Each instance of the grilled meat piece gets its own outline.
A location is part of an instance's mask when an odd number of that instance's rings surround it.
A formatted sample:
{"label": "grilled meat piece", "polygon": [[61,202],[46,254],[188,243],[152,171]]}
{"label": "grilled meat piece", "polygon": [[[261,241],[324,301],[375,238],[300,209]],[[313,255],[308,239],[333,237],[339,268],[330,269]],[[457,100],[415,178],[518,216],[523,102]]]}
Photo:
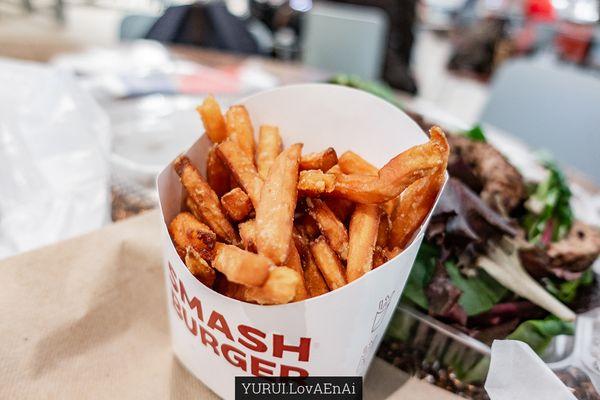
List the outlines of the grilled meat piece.
{"label": "grilled meat piece", "polygon": [[509,215],[523,200],[526,194],[525,184],[521,175],[515,167],[511,165],[499,151],[489,144],[484,142],[474,141],[459,135],[449,135],[448,140],[451,147],[451,151],[448,166],[449,173],[462,181],[479,194],[484,202],[503,215]]}

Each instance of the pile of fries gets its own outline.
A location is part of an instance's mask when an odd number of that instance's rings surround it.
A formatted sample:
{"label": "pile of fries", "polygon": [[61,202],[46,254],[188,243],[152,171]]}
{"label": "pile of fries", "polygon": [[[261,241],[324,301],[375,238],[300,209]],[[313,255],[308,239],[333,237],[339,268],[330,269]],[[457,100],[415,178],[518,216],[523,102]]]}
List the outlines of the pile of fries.
{"label": "pile of fries", "polygon": [[172,164],[186,192],[186,209],[177,215],[168,226],[177,252],[191,273],[205,285],[227,296],[243,301],[261,304],[282,304],[318,296],[341,287],[388,261],[407,246],[429,212],[443,183],[449,149],[444,133],[437,126],[430,129],[430,139],[427,143],[410,148],[392,159],[380,170],[350,150],[339,157],[332,147],[316,153],[302,154],[302,144],[294,144],[284,149],[278,127],[266,125],[261,126],[256,144],[251,120],[246,109],[239,105],[231,106],[224,116],[214,97],[208,97],[197,109],[205,126],[206,134],[213,143],[207,157],[205,178],[186,156],[180,156]]}

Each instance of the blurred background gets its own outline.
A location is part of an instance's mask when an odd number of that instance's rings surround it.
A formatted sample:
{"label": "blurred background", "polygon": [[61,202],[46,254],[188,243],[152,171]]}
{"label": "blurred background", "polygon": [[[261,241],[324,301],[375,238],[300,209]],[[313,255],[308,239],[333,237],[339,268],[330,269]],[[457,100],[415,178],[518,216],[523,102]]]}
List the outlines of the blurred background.
{"label": "blurred background", "polygon": [[[243,96],[280,85],[310,82],[331,82],[365,89],[399,106],[423,123],[437,123],[452,132],[483,129],[489,142],[507,156],[527,181],[542,181],[547,173],[540,165],[537,150],[547,151],[567,173],[573,195],[571,201],[576,218],[600,227],[600,0],[214,0],[197,2],[158,0],[0,0],[0,259],[97,228],[156,207],[155,175],[197,138],[204,128],[193,109],[210,92],[225,108]],[[442,386],[451,386],[451,376],[433,376],[423,375]],[[458,392],[468,390],[463,386],[452,389]]]}

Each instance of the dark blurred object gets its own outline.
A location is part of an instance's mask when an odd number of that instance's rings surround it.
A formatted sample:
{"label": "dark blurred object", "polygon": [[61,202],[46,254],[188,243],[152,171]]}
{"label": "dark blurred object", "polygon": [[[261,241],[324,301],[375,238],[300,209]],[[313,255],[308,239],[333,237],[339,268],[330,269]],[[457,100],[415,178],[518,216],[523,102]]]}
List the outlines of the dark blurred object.
{"label": "dark blurred object", "polygon": [[409,67],[414,40],[414,36],[413,29],[416,22],[416,10],[417,0],[332,0],[335,2],[376,7],[381,9],[388,15],[389,21],[389,30],[387,48],[383,76],[385,81],[394,88],[413,94],[417,94],[417,86]]}
{"label": "dark blurred object", "polygon": [[255,54],[259,53],[258,45],[247,28],[245,22],[229,12],[224,2],[220,1],[169,7],[150,29],[144,38],[164,42],[199,46],[238,53]]}
{"label": "dark blurred object", "polygon": [[486,79],[491,75],[495,68],[510,52],[510,47],[506,30],[508,21],[504,18],[492,17],[480,21],[472,26],[458,29],[455,33],[456,41],[454,51],[449,60],[448,68],[452,71],[471,73],[476,75],[481,78]]}

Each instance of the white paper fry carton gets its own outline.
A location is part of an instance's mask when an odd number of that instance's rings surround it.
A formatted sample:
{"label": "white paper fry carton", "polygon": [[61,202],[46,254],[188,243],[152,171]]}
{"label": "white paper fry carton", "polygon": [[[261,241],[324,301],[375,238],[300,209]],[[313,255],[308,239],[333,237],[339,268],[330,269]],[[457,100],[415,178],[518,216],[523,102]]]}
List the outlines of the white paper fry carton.
{"label": "white paper fry carton", "polygon": [[[429,217],[408,248],[390,261],[340,289],[318,297],[295,303],[272,306],[263,306],[241,302],[224,296],[201,284],[188,270],[179,257],[168,234],[167,225],[181,209],[184,190],[170,164],[157,179],[162,216],[164,221],[164,265],[173,351],[187,369],[219,395],[227,399],[234,399],[235,377],[255,375],[270,376],[364,376],[400,297],[423,237],[423,232]],[[298,142],[304,143],[303,153],[319,151],[332,145],[339,154],[352,149],[377,166],[381,166],[394,156],[410,147],[427,141],[427,137],[409,117],[397,108],[374,96],[358,90],[326,84],[308,84],[284,87],[257,94],[240,101],[248,110],[256,132],[262,123],[278,126],[286,146]],[[205,172],[206,156],[211,144],[206,136],[202,136],[186,153],[201,172]]]}

